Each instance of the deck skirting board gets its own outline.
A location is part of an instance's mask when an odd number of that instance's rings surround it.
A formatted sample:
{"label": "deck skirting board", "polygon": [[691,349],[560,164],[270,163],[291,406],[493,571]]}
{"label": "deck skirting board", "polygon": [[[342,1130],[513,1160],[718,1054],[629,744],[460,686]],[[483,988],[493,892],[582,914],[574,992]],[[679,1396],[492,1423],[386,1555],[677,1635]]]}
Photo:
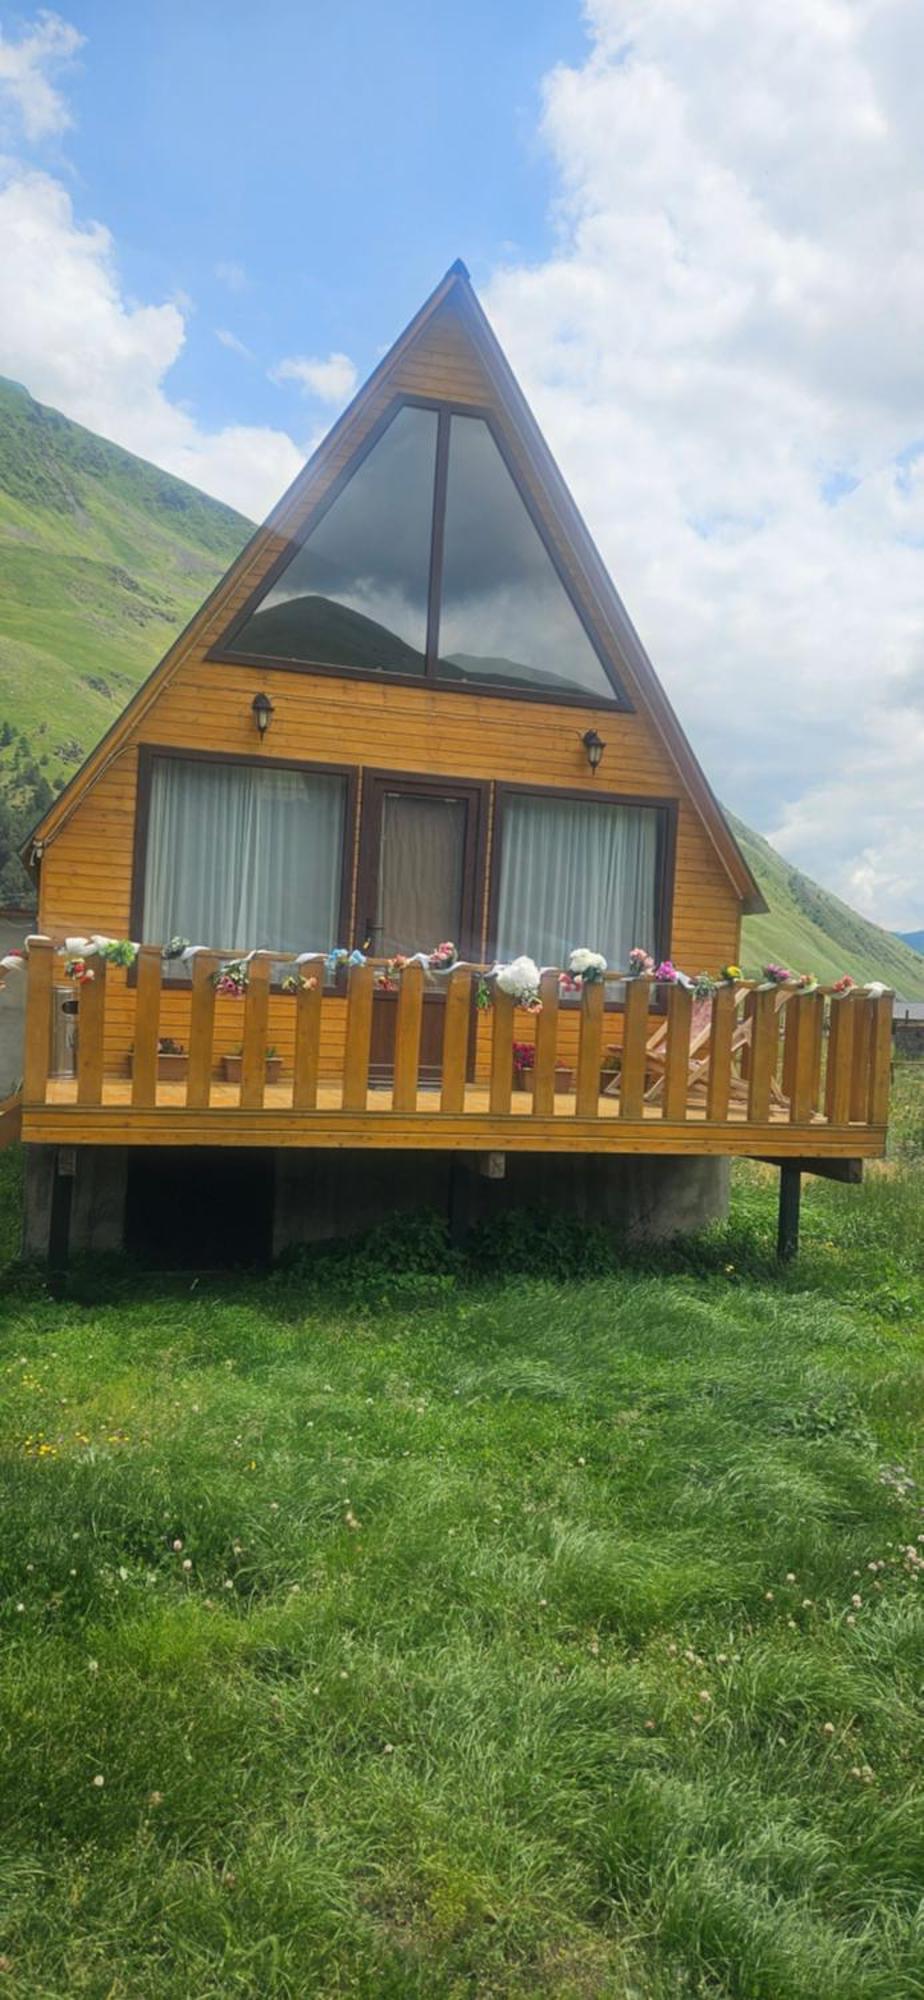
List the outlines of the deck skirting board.
{"label": "deck skirting board", "polygon": [[629,1121],[471,1113],[456,1116],[420,1113],[306,1112],[268,1108],[247,1112],[235,1107],[201,1110],[170,1106],[170,1111],[114,1105],[93,1107],[47,1104],[23,1108],[22,1139],[27,1143],[124,1146],[215,1146],[475,1151],[759,1157],[767,1160],[881,1156],[885,1146],[885,1129],[859,1125],[722,1124],[662,1120]]}

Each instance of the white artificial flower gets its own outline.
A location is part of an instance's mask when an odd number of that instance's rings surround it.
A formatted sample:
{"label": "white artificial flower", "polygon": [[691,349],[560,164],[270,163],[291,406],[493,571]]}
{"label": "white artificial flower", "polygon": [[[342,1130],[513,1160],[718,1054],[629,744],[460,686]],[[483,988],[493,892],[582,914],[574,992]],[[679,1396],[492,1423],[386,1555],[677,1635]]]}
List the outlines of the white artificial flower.
{"label": "white artificial flower", "polygon": [[523,955],[500,967],[496,976],[496,982],[499,989],[515,999],[523,999],[538,993],[540,978],[539,969],[535,962],[527,956]]}
{"label": "white artificial flower", "polygon": [[889,990],[883,982],[874,981],[867,984],[865,990],[868,996],[878,1000]]}
{"label": "white artificial flower", "polygon": [[24,965],[24,960],[20,957],[14,954],[9,954],[0,958],[0,969],[7,970],[22,970]]}
{"label": "white artificial flower", "polygon": [[586,948],[577,948],[570,953],[569,968],[572,974],[576,976],[585,976],[589,973],[601,975],[605,972],[607,963],[603,955],[592,951]]}
{"label": "white artificial flower", "polygon": [[80,936],[65,938],[65,951],[71,956],[86,956],[91,949],[91,940]]}

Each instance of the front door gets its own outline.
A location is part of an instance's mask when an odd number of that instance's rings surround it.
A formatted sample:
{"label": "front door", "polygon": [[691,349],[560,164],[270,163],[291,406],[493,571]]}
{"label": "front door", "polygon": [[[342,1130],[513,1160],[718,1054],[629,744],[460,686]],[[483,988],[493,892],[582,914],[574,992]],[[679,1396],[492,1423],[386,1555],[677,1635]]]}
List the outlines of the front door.
{"label": "front door", "polygon": [[[468,782],[398,778],[379,772],[364,779],[362,851],[359,884],[358,935],[371,955],[384,958],[430,951],[446,940],[454,942],[461,957],[478,956],[480,940],[483,808],[482,786]],[[371,1072],[373,1081],[391,1081],[397,994],[377,991],[373,1017]],[[421,1041],[421,1082],[437,1083],[440,1077],[443,991],[438,987],[425,992]]]}

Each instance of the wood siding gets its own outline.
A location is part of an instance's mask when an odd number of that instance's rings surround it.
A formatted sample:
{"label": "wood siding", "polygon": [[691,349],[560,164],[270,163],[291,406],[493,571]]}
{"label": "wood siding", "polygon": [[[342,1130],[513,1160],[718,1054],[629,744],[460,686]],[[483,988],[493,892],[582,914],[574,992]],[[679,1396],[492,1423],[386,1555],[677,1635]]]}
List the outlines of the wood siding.
{"label": "wood siding", "polygon": [[[356,426],[327,456],[311,484],[310,506],[283,516],[286,532],[259,536],[231,591],[218,594],[192,623],[167,676],[139,703],[128,738],[114,745],[87,789],[49,835],[41,868],[39,928],[57,938],[77,930],[129,934],[139,744],[201,749],[252,757],[297,759],[483,780],[574,789],[677,801],[677,835],[670,952],[683,967],[716,969],[739,953],[740,898],[657,730],[640,706],[632,713],[559,706],[501,696],[239,665],[206,656],[357,447]],[[365,401],[359,435],[365,435],[397,393],[408,393],[494,409],[517,467],[578,596],[588,595],[554,510],[540,489],[473,348],[450,310],[437,313],[376,393]],[[123,973],[110,975],[105,1064],[117,1069],[130,1047],[132,1011]],[[292,1063],[296,1012],[292,999],[270,997],[270,1036],[288,1065]],[[168,991],[161,1000],[161,1033],[188,1040],[189,996]],[[319,1072],[340,1066],[344,1013],[326,1009]],[[219,1052],[241,1041],[241,1011],[236,1002],[216,1001],[216,1048]],[[266,690],[275,706],[272,724],[261,749],[249,706],[258,687]],[[590,776],[580,735],[593,725],[607,745],[598,777]],[[561,1045],[566,1057],[576,1052],[576,1016],[562,1010]],[[598,604],[588,606],[604,641],[617,645]],[[603,1042],[620,1039],[621,1017],[606,1015]],[[487,876],[479,951],[487,952]],[[479,1036],[479,1074],[487,1074],[487,1039]],[[204,940],[243,947],[252,940]]]}

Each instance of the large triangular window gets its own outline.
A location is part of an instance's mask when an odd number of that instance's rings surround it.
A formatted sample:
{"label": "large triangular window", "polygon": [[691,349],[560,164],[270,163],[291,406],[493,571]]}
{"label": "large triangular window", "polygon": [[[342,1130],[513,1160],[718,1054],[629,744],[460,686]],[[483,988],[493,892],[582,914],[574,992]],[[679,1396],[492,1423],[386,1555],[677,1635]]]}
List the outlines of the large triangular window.
{"label": "large triangular window", "polygon": [[259,599],[249,605],[216,651],[260,662],[322,667],[484,686],[596,702],[620,699],[485,419],[407,403],[399,408]]}

